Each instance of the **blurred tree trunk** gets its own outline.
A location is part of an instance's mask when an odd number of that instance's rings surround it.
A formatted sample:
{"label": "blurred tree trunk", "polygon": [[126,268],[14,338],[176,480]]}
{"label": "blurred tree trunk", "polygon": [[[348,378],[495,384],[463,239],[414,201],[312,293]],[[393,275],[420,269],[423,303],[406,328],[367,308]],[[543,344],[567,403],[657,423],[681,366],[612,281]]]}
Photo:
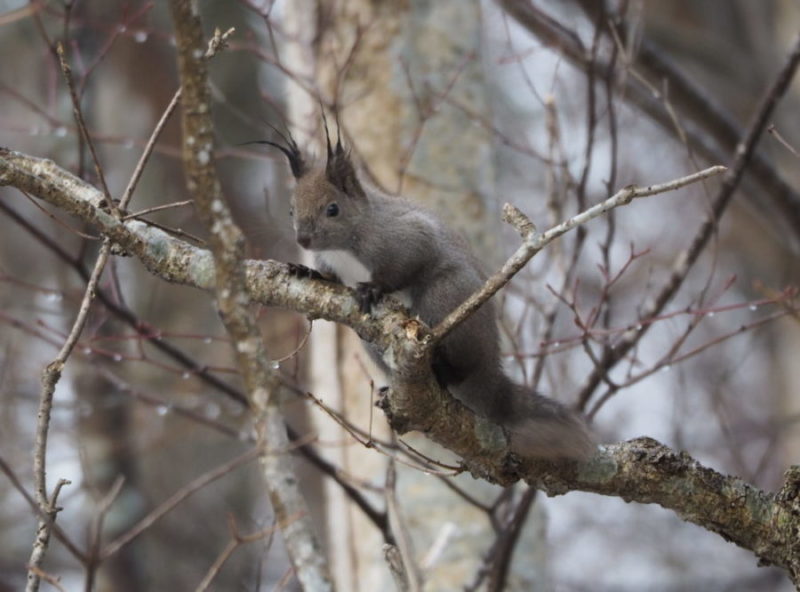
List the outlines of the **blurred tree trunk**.
{"label": "blurred tree trunk", "polygon": [[[96,364],[81,364],[75,378],[75,387],[78,409],[77,434],[86,484],[95,502],[93,509],[99,508],[102,498],[110,493],[117,479],[125,479],[120,492],[105,518],[102,540],[106,542],[129,529],[141,516],[143,507],[136,468],[137,456],[131,431],[132,419],[131,400],[99,372]],[[141,540],[134,540],[105,562],[99,569],[93,590],[100,592],[133,592],[144,589],[142,577],[146,572],[141,563]],[[114,336],[122,332],[122,326],[111,320],[107,320],[94,336]]]}
{"label": "blurred tree trunk", "polygon": [[[322,497],[316,507],[323,509],[325,524],[324,538],[331,572],[338,590],[357,590],[357,558],[351,543],[355,538],[353,521],[358,519],[341,488],[329,479],[322,481]],[[345,406],[343,395],[344,385],[338,362],[344,331],[333,323],[316,320],[307,347],[306,383],[309,390],[321,397],[333,408],[343,410]],[[287,5],[285,23],[287,33],[286,58],[290,70],[304,80],[313,80],[317,57],[313,50],[316,33],[316,0],[298,0]],[[293,126],[292,134],[305,149],[319,154],[319,138],[313,138],[308,131],[317,127],[319,120],[318,101],[290,78],[287,84],[288,117]],[[341,444],[347,437],[342,429],[313,409],[309,418],[320,442],[319,453],[334,465],[349,472],[351,453]],[[380,541],[373,535],[368,539],[379,549]],[[304,253],[304,264],[313,265],[311,257]]]}
{"label": "blurred tree trunk", "polygon": [[[344,3],[308,0],[287,5],[289,37],[298,40],[291,53],[291,69],[317,83],[323,104],[336,106],[346,142],[372,182],[389,192],[420,200],[466,234],[484,262],[493,260],[496,231],[495,202],[491,201],[494,181],[493,149],[489,132],[474,119],[490,117],[488,94],[481,58],[481,9],[478,0],[437,2],[386,3],[363,0]],[[465,502],[433,476],[399,466],[397,493],[412,543],[416,567],[422,569],[426,590],[458,589],[472,583],[496,537],[485,512]],[[311,344],[311,390],[347,416],[350,421],[379,437],[387,437],[383,418],[377,413],[370,423],[369,377],[376,377],[376,387],[386,383],[364,353],[357,337],[350,330],[316,321]],[[380,534],[351,507],[335,487],[328,487],[328,548],[339,589],[366,591],[391,588],[390,575],[382,559]],[[320,418],[317,425],[324,452],[348,473],[373,484],[384,485],[387,459],[355,445],[341,446],[350,437],[327,418]],[[294,84],[288,97],[294,129],[316,129],[320,115],[316,100]],[[457,484],[490,506],[500,489],[462,475]],[[535,552],[528,547],[520,589],[530,590],[533,583],[544,579],[544,561],[530,561]],[[406,436],[415,448],[446,462],[458,461],[447,451],[436,449],[422,437]],[[444,550],[430,556],[438,540]]]}

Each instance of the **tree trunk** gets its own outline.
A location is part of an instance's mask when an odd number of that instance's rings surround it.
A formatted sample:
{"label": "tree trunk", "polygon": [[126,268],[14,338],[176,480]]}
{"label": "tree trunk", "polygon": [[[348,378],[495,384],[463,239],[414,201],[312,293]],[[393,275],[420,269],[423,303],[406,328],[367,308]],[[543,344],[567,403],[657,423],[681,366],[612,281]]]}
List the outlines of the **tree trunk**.
{"label": "tree trunk", "polygon": [[[474,121],[490,117],[487,87],[481,59],[481,9],[478,0],[438,2],[385,3],[362,0],[344,3],[303,1],[287,6],[289,37],[298,41],[291,52],[292,70],[317,82],[321,103],[335,107],[348,147],[363,167],[366,177],[387,191],[418,200],[439,213],[465,234],[483,260],[492,261],[498,206],[492,200],[494,180],[493,149],[489,130]],[[426,589],[456,589],[472,583],[496,537],[485,512],[469,504],[435,478],[420,471],[398,465],[397,495],[413,550],[416,569],[421,569]],[[311,342],[311,390],[361,428],[385,438],[384,417],[371,413],[368,376],[380,377],[351,330],[316,322]],[[380,534],[348,504],[336,487],[328,487],[328,546],[339,589],[354,590],[388,589],[390,574],[382,559]],[[350,445],[326,447],[329,458],[359,479],[381,485],[386,474],[386,459],[369,449]],[[296,128],[315,129],[319,120],[318,100],[293,84],[289,93],[290,117]],[[544,555],[528,548],[525,554],[538,560],[527,561],[517,582],[526,591],[543,578]],[[501,489],[462,475],[457,485],[491,506]],[[413,434],[405,437],[417,450],[448,463],[458,462],[454,455]],[[322,443],[346,442],[352,439],[327,417],[321,417],[317,425]],[[543,529],[527,528],[529,534]]]}

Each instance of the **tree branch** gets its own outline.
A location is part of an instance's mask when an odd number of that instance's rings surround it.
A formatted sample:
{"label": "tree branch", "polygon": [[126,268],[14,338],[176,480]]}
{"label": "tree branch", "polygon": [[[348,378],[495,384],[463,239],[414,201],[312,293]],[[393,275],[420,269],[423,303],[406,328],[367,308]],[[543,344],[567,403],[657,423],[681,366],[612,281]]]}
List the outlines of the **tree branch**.
{"label": "tree branch", "polygon": [[[711,162],[726,162],[726,155],[733,154],[744,132],[727,112],[709,97],[661,53],[656,45],[644,37],[638,45],[633,66],[635,70],[641,69],[653,82],[653,86],[642,77],[628,76],[624,80],[625,88],[620,96],[640,109],[669,134],[676,136],[685,135],[690,146],[700,152]],[[576,33],[543,12],[530,0],[497,0],[498,4],[519,24],[563,56],[577,68],[588,74],[593,69],[605,72],[613,67],[613,63],[593,60]],[[775,205],[796,236],[800,237],[800,196],[775,168],[768,158],[756,151],[752,157],[750,171],[762,190],[754,193],[754,199],[770,201]],[[679,112],[690,119],[691,127],[682,126],[678,129],[669,107],[665,108],[664,97],[660,91],[653,92],[653,88],[660,89],[665,80],[670,91],[669,102],[675,104]],[[593,22],[599,22],[594,12],[601,9],[601,3],[579,0],[578,4],[586,11]],[[709,143],[706,134],[714,139]]]}
{"label": "tree branch", "polygon": [[723,166],[713,166],[702,171],[661,184],[644,187],[629,186],[624,188],[604,201],[591,207],[541,234],[537,233],[535,227],[523,213],[509,203],[504,206],[504,219],[518,230],[523,239],[523,243],[498,272],[493,275],[483,286],[437,325],[432,332],[434,344],[440,340],[482,305],[513,278],[535,255],[550,243],[572,229],[604,214],[617,207],[628,204],[634,199],[663,193],[674,190],[724,172],[727,168]]}
{"label": "tree branch", "polygon": [[[687,248],[678,254],[671,273],[654,298],[647,302],[642,313],[642,319],[651,318],[659,314],[676,293],[715,232],[719,221],[726,210],[739,186],[745,171],[755,156],[758,143],[780,98],[786,93],[800,63],[800,34],[793,46],[776,78],[761,98],[752,123],[736,148],[734,160],[711,204],[710,213]],[[610,369],[630,352],[649,329],[650,325],[645,323],[642,330],[629,333],[616,343],[614,348],[606,348],[579,395],[579,406],[584,407],[597,386]]]}
{"label": "tree branch", "polygon": [[[315,318],[324,318],[350,326],[363,338],[378,345],[393,369],[391,394],[380,401],[395,431],[417,430],[463,457],[466,468],[474,475],[505,486],[521,479],[553,496],[573,489],[620,497],[628,501],[656,503],[754,552],[763,561],[787,568],[794,578],[800,573],[800,543],[793,534],[800,514],[800,469],[789,471],[783,491],[776,496],[759,490],[739,480],[703,467],[686,454],[675,452],[647,438],[601,448],[585,465],[522,460],[509,455],[502,429],[470,411],[437,385],[427,360],[429,332],[423,325],[388,305],[379,304],[371,315],[361,315],[352,291],[341,285],[290,276],[286,265],[272,261],[248,261],[244,263],[246,288],[252,301],[292,309]],[[48,161],[0,148],[0,185],[13,185],[95,225],[129,254],[137,256],[150,271],[166,280],[210,290],[215,284],[215,267],[208,251],[191,246],[137,220],[119,221],[101,210],[102,193]]]}

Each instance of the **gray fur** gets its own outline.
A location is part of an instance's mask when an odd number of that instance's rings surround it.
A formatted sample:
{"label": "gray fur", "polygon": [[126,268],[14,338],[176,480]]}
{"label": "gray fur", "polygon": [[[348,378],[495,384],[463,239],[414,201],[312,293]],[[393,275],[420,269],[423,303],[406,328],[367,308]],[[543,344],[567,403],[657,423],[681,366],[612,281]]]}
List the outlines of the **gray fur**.
{"label": "gray fur", "polygon": [[[335,151],[329,150],[327,166],[305,171],[298,178],[292,201],[297,240],[303,247],[315,252],[319,271],[365,287],[364,281],[386,294],[402,294],[410,311],[433,327],[482,285],[485,279],[466,242],[433,214],[405,199],[389,196],[362,186],[346,153],[338,143]],[[445,338],[436,352],[434,370],[441,383],[472,410],[504,426],[510,432],[512,449],[521,455],[530,457],[584,459],[592,452],[593,445],[583,420],[560,404],[513,383],[503,371],[493,302],[489,301]]]}

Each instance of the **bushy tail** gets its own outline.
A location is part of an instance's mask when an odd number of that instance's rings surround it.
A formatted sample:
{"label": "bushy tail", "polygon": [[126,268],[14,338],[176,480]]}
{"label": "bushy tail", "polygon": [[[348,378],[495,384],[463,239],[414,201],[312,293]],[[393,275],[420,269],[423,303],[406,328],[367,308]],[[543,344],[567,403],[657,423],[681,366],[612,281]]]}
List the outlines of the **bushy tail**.
{"label": "bushy tail", "polygon": [[556,401],[516,384],[500,370],[482,368],[481,371],[471,373],[465,380],[451,388],[451,392],[474,411],[502,425],[510,434],[511,441],[510,448],[520,456],[550,459],[564,459],[585,460],[594,452],[595,446],[587,426],[581,416]]}
{"label": "bushy tail", "polygon": [[597,449],[586,424],[579,415],[556,401],[518,385],[511,384],[513,414],[503,422],[511,434],[511,449],[520,456],[553,459],[562,459],[585,460]]}

